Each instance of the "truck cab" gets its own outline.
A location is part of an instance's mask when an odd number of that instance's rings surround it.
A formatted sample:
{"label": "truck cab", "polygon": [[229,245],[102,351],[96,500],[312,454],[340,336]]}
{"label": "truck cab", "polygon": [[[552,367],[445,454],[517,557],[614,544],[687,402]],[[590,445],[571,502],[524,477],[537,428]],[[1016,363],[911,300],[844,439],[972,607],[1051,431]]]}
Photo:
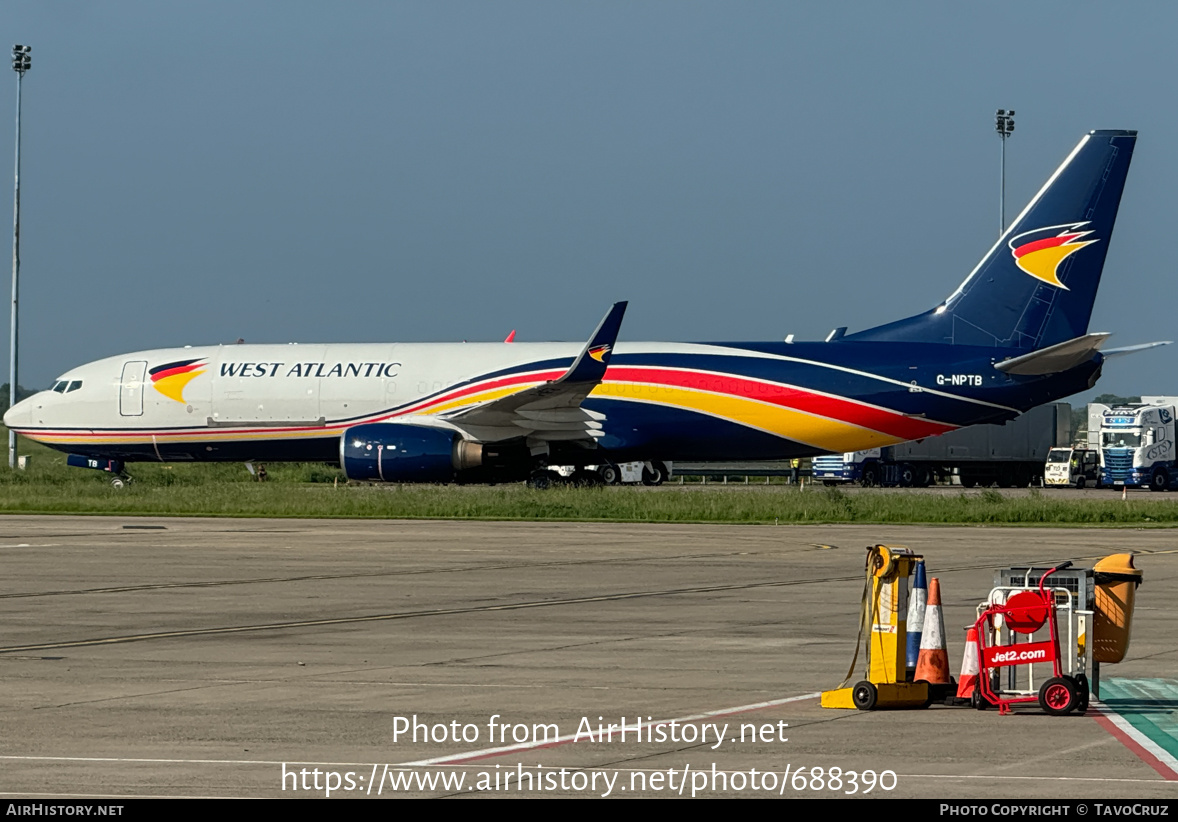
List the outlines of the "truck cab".
{"label": "truck cab", "polygon": [[1173,490],[1178,479],[1178,466],[1175,461],[1175,430],[1176,398],[1162,397],[1143,397],[1140,405],[1109,407],[1102,411],[1099,432],[1103,468],[1102,477],[1103,484],[1121,487],[1133,487],[1146,486],[1155,491]]}

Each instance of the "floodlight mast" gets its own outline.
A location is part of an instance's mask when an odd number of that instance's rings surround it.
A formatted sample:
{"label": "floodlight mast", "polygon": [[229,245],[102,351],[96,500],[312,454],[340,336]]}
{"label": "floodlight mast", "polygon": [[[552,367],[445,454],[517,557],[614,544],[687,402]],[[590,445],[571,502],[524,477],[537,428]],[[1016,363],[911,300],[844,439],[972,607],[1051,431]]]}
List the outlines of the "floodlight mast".
{"label": "floodlight mast", "polygon": [[[12,51],[12,66],[17,75],[15,159],[14,190],[14,219],[10,357],[9,402],[10,407],[17,402],[18,372],[17,368],[18,316],[19,249],[20,161],[21,131],[21,81],[25,72],[31,68],[31,46],[16,44]],[[9,467],[13,470],[16,466],[16,433],[9,430]]]}
{"label": "floodlight mast", "polygon": [[996,113],[996,130],[1001,139],[1000,188],[1000,235],[1005,232],[1006,226],[1004,214],[1005,194],[1005,146],[1006,140],[1012,133],[1014,129],[1014,110],[998,109]]}

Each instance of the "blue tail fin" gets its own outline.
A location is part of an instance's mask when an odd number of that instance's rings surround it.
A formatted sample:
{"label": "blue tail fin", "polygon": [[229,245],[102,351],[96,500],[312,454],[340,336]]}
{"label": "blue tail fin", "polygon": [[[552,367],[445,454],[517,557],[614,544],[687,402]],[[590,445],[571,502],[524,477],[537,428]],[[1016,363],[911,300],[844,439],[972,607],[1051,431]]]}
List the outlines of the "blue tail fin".
{"label": "blue tail fin", "polygon": [[1083,336],[1087,329],[1136,138],[1136,131],[1100,130],[1086,135],[950,298],[931,311],[844,337],[848,340],[928,342],[986,346],[1031,351]]}

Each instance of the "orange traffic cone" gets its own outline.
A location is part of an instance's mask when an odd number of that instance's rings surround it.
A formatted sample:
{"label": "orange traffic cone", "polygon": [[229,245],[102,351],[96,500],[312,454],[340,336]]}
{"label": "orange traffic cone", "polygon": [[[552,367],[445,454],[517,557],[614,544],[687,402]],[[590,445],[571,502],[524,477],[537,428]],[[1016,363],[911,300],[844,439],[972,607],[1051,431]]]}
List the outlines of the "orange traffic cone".
{"label": "orange traffic cone", "polygon": [[940,594],[939,579],[932,577],[929,581],[928,599],[919,655],[914,679],[932,684],[946,684],[951,682],[951,678],[944,633],[944,626]]}
{"label": "orange traffic cone", "polygon": [[971,697],[976,687],[979,673],[979,653],[976,627],[970,626],[967,633],[964,656],[956,696],[960,699],[967,699]]}

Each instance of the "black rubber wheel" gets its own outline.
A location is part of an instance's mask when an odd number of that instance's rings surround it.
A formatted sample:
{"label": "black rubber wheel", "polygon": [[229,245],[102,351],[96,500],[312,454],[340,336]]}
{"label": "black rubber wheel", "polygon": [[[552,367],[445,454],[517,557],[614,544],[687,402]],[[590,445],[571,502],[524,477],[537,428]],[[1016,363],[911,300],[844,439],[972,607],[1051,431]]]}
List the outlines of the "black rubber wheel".
{"label": "black rubber wheel", "polygon": [[823,485],[827,487],[835,487],[840,484],[836,481],[830,480],[824,480]]}
{"label": "black rubber wheel", "polygon": [[970,700],[971,706],[978,710],[983,711],[991,707],[991,703],[984,696],[981,692],[980,688],[976,687],[971,695]]}
{"label": "black rubber wheel", "polygon": [[916,476],[915,469],[909,464],[905,463],[900,467],[899,480],[900,487],[911,487],[915,484]]}
{"label": "black rubber wheel", "polygon": [[878,692],[875,686],[870,682],[866,681],[862,681],[853,686],[852,699],[857,709],[865,711],[873,710],[878,700]]}
{"label": "black rubber wheel", "polygon": [[868,468],[863,471],[862,475],[861,486],[867,488],[874,487],[877,483],[876,476],[876,472],[874,468]]}
{"label": "black rubber wheel", "polygon": [[1044,682],[1039,689],[1038,701],[1041,708],[1046,714],[1058,716],[1067,714],[1076,709],[1079,697],[1076,686],[1071,680],[1064,677],[1052,677]]}
{"label": "black rubber wheel", "polygon": [[585,488],[594,487],[602,483],[602,480],[596,472],[588,471],[583,469],[579,469],[571,476],[569,481],[572,486]]}
{"label": "black rubber wheel", "polygon": [[530,476],[527,482],[528,487],[538,490],[547,490],[552,486],[553,482],[551,473],[546,471],[537,471]]}
{"label": "black rubber wheel", "polygon": [[1079,477],[1076,481],[1075,486],[1078,489],[1084,489],[1087,480],[1083,477]]}
{"label": "black rubber wheel", "polygon": [[670,472],[665,463],[656,461],[651,464],[658,473],[659,471],[660,477],[658,483],[660,485],[664,482],[670,479]]}
{"label": "black rubber wheel", "polygon": [[1160,492],[1168,490],[1169,486],[1169,477],[1166,469],[1159,467],[1152,474],[1149,487],[1151,491]]}
{"label": "black rubber wheel", "polygon": [[607,485],[616,485],[620,480],[620,471],[615,465],[603,465],[598,468],[598,474],[602,482]]}
{"label": "black rubber wheel", "polygon": [[119,476],[115,476],[110,479],[110,484],[113,488],[121,490],[126,486],[127,482],[126,478]]}
{"label": "black rubber wheel", "polygon": [[665,478],[665,469],[660,463],[652,462],[650,468],[644,467],[642,471],[642,484],[648,486],[658,486],[662,484]]}
{"label": "black rubber wheel", "polygon": [[1088,680],[1085,674],[1081,673],[1075,679],[1076,686],[1078,694],[1077,697],[1076,713],[1082,714],[1086,712],[1090,703],[1090,689]]}

